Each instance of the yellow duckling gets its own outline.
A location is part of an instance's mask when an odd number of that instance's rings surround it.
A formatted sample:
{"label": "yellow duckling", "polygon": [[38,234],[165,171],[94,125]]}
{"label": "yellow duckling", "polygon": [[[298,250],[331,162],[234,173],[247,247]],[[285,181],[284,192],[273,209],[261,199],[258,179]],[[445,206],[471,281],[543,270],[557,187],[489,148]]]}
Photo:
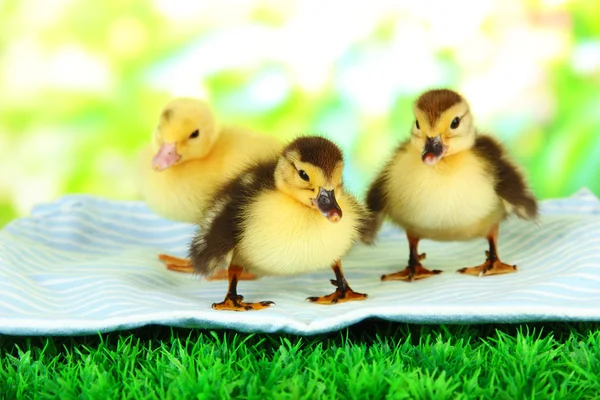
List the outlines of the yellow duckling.
{"label": "yellow duckling", "polygon": [[[141,152],[139,169],[141,194],[148,206],[159,215],[172,220],[196,224],[202,217],[206,207],[218,187],[246,167],[250,161],[272,159],[280,152],[283,144],[275,138],[255,133],[239,127],[231,126],[219,126],[212,111],[206,103],[198,99],[181,97],[172,99],[165,105],[160,115],[157,127],[153,134],[150,145]],[[160,254],[159,258],[166,263],[169,269],[185,272],[193,272],[188,260]],[[216,275],[215,279],[224,278]]]}
{"label": "yellow duckling", "polygon": [[479,266],[459,269],[461,273],[482,276],[515,272],[518,266],[501,263],[497,249],[498,229],[500,222],[513,212],[519,217],[530,220],[536,218],[538,209],[536,200],[529,189],[523,176],[497,141],[491,137],[477,133],[467,101],[456,92],[445,89],[426,91],[416,101],[414,107],[415,120],[410,138],[400,145],[384,168],[371,185],[367,195],[367,208],[376,215],[364,238],[364,242],[371,243],[386,216],[406,231],[410,252],[408,266],[400,272],[382,276],[382,280],[411,280],[426,278],[441,272],[437,270],[431,271],[423,267],[420,261],[425,258],[425,254],[418,255],[418,244],[421,238],[442,241],[462,241],[485,237],[489,244],[486,261]]}

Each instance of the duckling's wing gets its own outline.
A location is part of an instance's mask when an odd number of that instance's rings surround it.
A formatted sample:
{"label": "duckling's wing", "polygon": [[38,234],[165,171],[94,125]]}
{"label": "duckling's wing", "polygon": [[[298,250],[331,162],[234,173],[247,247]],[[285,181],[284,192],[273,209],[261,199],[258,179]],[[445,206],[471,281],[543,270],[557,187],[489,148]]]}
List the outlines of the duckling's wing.
{"label": "duckling's wing", "polygon": [[232,257],[233,251],[239,240],[239,235],[240,225],[236,218],[238,214],[239,206],[235,200],[231,198],[225,198],[214,202],[206,211],[204,217],[199,225],[199,229],[191,243],[189,251],[189,258],[194,266],[194,270],[200,274],[205,276],[213,274],[216,270],[223,269],[228,267]]}
{"label": "duckling's wing", "polygon": [[513,208],[514,212],[521,218],[528,219],[533,219],[537,216],[538,210],[537,202],[526,183],[523,176],[516,166],[509,160],[502,147],[494,138],[486,135],[479,135],[476,140],[473,149],[475,154],[489,166],[489,171],[494,175],[495,183],[495,190],[499,197],[500,197]]}

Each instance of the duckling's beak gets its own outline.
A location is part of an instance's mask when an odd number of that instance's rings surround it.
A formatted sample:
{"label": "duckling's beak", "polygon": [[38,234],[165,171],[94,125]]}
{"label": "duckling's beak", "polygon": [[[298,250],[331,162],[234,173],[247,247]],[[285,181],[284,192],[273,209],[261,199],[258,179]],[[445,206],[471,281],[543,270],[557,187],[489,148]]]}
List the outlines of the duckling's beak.
{"label": "duckling's beak", "polygon": [[163,143],[160,148],[152,160],[152,168],[158,171],[162,171],[170,167],[176,163],[181,157],[177,152],[176,143]]}
{"label": "duckling's beak", "polygon": [[338,222],[342,217],[342,211],[336,200],[334,193],[334,190],[328,191],[320,187],[318,197],[312,200],[313,204],[316,206],[323,216],[324,216],[331,222]]}
{"label": "duckling's beak", "polygon": [[427,137],[425,145],[423,149],[422,156],[422,160],[425,164],[430,165],[434,165],[442,158],[446,151],[446,149],[442,142],[440,135],[433,138]]}

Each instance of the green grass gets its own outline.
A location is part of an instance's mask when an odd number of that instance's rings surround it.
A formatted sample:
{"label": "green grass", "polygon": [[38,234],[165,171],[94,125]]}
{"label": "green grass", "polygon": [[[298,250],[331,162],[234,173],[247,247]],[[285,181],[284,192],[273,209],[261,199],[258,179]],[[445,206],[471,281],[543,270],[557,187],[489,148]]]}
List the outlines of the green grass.
{"label": "green grass", "polygon": [[125,332],[74,338],[0,337],[0,391],[6,398],[117,399],[191,398],[212,399],[228,398],[351,399],[468,399],[483,398],[506,399],[593,399],[600,395],[600,332],[597,324],[581,324],[442,326],[407,325],[377,321],[367,321],[337,333],[313,337],[302,337],[290,335],[242,334],[229,331],[213,331],[151,327]]}

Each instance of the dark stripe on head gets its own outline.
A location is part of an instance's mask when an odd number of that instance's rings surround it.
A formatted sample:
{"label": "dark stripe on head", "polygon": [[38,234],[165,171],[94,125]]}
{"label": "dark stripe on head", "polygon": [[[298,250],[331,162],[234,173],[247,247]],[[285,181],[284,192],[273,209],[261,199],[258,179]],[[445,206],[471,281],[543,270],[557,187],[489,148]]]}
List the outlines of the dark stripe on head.
{"label": "dark stripe on head", "polygon": [[314,136],[300,137],[286,147],[285,153],[296,151],[300,157],[300,161],[308,163],[322,169],[325,175],[330,178],[338,165],[344,159],[341,150],[332,142],[322,137]]}
{"label": "dark stripe on head", "polygon": [[421,111],[425,113],[429,121],[430,125],[433,125],[444,111],[456,104],[462,101],[462,97],[455,92],[447,89],[438,89],[434,90],[431,90],[424,93],[416,100],[416,105]]}

